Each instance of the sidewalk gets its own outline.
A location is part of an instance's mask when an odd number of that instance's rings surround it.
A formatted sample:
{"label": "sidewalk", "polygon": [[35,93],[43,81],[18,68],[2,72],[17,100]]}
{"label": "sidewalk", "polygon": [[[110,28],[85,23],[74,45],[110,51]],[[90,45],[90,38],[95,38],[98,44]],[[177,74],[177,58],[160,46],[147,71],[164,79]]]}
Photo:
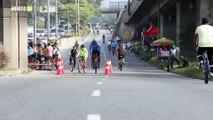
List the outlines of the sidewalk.
{"label": "sidewalk", "polygon": [[16,76],[25,75],[30,73],[34,71],[33,70],[23,69],[18,69],[16,70],[0,70],[0,78],[3,77],[12,77]]}
{"label": "sidewalk", "polygon": [[[0,78],[8,77],[12,77],[17,76],[29,74],[36,71],[32,70],[32,72],[30,69],[30,71],[26,69],[15,69],[13,70],[0,70]],[[61,46],[59,48],[63,50],[64,49],[68,49],[72,47],[76,41],[78,41],[80,45],[83,41],[82,42],[82,37],[71,37],[69,38],[62,38],[61,41]]]}

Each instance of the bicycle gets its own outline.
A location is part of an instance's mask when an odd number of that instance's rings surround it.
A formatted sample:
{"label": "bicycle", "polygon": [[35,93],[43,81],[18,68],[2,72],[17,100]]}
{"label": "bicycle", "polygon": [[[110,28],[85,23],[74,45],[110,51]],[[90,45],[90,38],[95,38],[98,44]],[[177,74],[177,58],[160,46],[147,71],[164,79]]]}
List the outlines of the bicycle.
{"label": "bicycle", "polygon": [[85,72],[86,74],[85,66],[85,62],[86,62],[84,58],[85,57],[80,57],[79,62],[78,71],[80,74],[82,70],[84,74]]}
{"label": "bicycle", "polygon": [[202,54],[204,55],[198,55],[197,58],[203,58],[201,59],[203,60],[199,61],[200,65],[199,67],[201,67],[203,69],[204,77],[205,84],[208,84],[208,82],[210,74],[210,68],[211,70],[210,65],[208,58],[207,51],[206,51]]}
{"label": "bicycle", "polygon": [[111,45],[108,45],[108,51],[110,54],[111,50]]}
{"label": "bicycle", "polygon": [[105,39],[106,38],[102,39],[103,44],[105,44]]}
{"label": "bicycle", "polygon": [[71,73],[73,71],[75,67],[74,62],[74,57],[73,59],[70,55],[70,63],[71,69],[70,67]]}
{"label": "bicycle", "polygon": [[118,67],[120,70],[121,72],[123,70],[124,60],[124,56],[120,56],[120,60],[118,62]]}
{"label": "bicycle", "polygon": [[53,58],[49,56],[47,56],[46,69],[52,71],[50,70],[56,69]]}
{"label": "bicycle", "polygon": [[112,55],[115,55],[115,49],[116,48],[112,47]]}
{"label": "bicycle", "polygon": [[40,64],[41,64],[40,68],[41,70],[45,70],[47,68],[46,61],[46,56],[42,55],[40,59]]}
{"label": "bicycle", "polygon": [[92,55],[92,66],[95,71],[95,74],[97,74],[98,64],[99,60],[98,62],[98,55],[96,54],[94,55]]}
{"label": "bicycle", "polygon": [[33,54],[33,55],[29,57],[29,68],[36,70],[40,69],[39,68],[39,65],[40,61],[38,59],[37,54]]}

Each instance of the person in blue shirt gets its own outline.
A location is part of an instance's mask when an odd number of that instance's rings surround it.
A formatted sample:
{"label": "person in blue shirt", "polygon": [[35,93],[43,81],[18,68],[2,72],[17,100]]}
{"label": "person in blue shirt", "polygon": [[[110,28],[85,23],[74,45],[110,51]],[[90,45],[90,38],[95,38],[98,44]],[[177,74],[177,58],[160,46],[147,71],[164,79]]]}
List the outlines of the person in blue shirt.
{"label": "person in blue shirt", "polygon": [[32,56],[34,52],[32,47],[29,45],[28,46],[28,61],[31,62],[32,60]]}
{"label": "person in blue shirt", "polygon": [[92,42],[90,45],[91,61],[92,61],[91,63],[92,69],[93,67],[93,62],[94,62],[93,57],[94,55],[98,55],[98,68],[100,68],[100,60],[101,62],[100,58],[101,60],[100,56],[101,52],[101,47],[99,43],[98,43],[94,38]]}
{"label": "person in blue shirt", "polygon": [[115,42],[116,41],[112,41],[111,45],[112,51],[113,56],[115,53],[115,52],[117,45]]}

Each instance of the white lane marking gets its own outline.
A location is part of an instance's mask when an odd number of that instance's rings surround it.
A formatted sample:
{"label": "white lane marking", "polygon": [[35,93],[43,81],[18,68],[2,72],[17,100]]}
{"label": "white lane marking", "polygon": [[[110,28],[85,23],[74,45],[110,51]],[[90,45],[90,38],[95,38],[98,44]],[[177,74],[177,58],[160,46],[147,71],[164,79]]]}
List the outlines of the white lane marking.
{"label": "white lane marking", "polygon": [[102,82],[97,82],[97,85],[102,85],[104,83]]}
{"label": "white lane marking", "polygon": [[95,97],[99,97],[101,95],[101,91],[99,90],[94,90],[91,96]]}
{"label": "white lane marking", "polygon": [[91,35],[91,33],[85,38],[87,39],[83,39],[85,40],[80,43],[80,44],[84,44],[87,40],[88,42],[88,40]]}
{"label": "white lane marking", "polygon": [[97,114],[91,114],[87,115],[87,120],[101,120],[101,116]]}

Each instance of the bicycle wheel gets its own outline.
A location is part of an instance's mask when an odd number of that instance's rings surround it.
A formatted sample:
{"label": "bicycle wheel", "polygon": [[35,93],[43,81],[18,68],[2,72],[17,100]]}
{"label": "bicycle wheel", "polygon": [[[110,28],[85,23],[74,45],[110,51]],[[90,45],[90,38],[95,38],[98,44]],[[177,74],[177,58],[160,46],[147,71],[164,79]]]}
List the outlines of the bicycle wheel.
{"label": "bicycle wheel", "polygon": [[85,75],[86,71],[85,66],[83,66],[82,69]]}
{"label": "bicycle wheel", "polygon": [[209,74],[209,66],[208,68],[209,65],[207,60],[204,60],[204,79],[206,84],[208,84]]}
{"label": "bicycle wheel", "polygon": [[34,61],[33,59],[33,62],[35,65],[33,65],[32,64],[31,69],[38,70],[39,69],[39,65],[36,65],[37,64],[41,63],[39,61],[35,59]]}
{"label": "bicycle wheel", "polygon": [[123,66],[120,62],[119,67],[120,71],[122,71],[122,68]]}
{"label": "bicycle wheel", "polygon": [[94,66],[95,74],[97,74],[98,65],[98,61],[95,61]]}
{"label": "bicycle wheel", "polygon": [[81,66],[79,64],[78,68],[78,72],[81,73]]}
{"label": "bicycle wheel", "polygon": [[74,60],[71,60],[71,70],[70,68],[71,72],[74,70]]}

